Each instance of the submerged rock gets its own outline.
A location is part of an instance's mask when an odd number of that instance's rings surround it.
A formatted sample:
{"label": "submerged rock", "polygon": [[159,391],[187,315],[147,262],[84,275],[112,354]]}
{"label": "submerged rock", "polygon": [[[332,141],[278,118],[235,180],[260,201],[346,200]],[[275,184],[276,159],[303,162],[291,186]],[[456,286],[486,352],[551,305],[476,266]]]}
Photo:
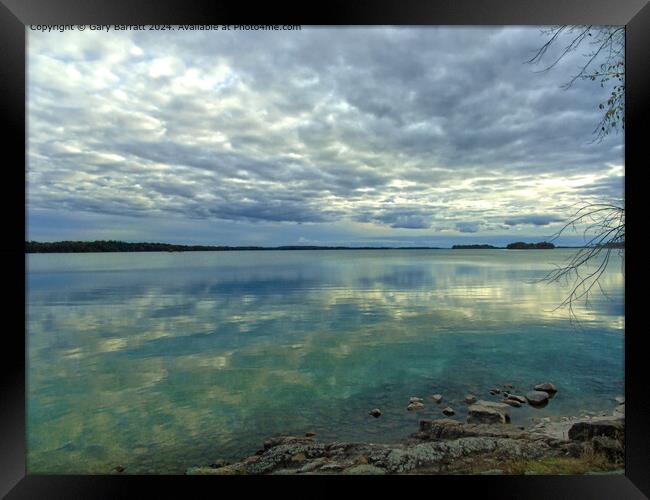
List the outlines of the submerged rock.
{"label": "submerged rock", "polygon": [[625,403],[625,397],[623,396],[617,396],[615,399],[618,404],[621,405]]}
{"label": "submerged rock", "polygon": [[536,391],[541,391],[545,392],[549,394],[554,394],[557,392],[557,388],[551,383],[546,383],[539,384],[534,387],[535,392]]}
{"label": "submerged rock", "polygon": [[516,400],[512,399],[505,399],[500,401],[503,403],[513,407],[520,407],[522,406],[520,402]]}
{"label": "submerged rock", "polygon": [[414,401],[415,402],[410,402],[406,409],[409,411],[415,411],[420,410],[424,408],[424,404],[420,402]]}
{"label": "submerged rock", "polygon": [[517,401],[520,403],[525,404],[527,401],[525,397],[523,396],[511,394],[508,394],[506,397],[507,399]]}
{"label": "submerged rock", "polygon": [[451,407],[447,407],[442,410],[443,411],[441,412],[447,416],[451,416],[455,414],[455,412]]}
{"label": "submerged rock", "polygon": [[505,404],[480,400],[468,407],[467,423],[510,423],[509,406]]}
{"label": "submerged rock", "polygon": [[374,416],[372,417],[378,418],[382,413],[379,409],[375,408],[376,409],[372,409],[369,413],[369,415]]}
{"label": "submerged rock", "polygon": [[541,407],[545,406],[548,402],[549,398],[549,394],[544,391],[540,391],[534,390],[536,391],[530,391],[526,394],[526,398],[529,404],[534,407]]}
{"label": "submerged rock", "polygon": [[477,398],[473,395],[470,394],[470,395],[465,396],[464,401],[468,404],[472,404],[476,402],[477,400]]}
{"label": "submerged rock", "polygon": [[435,403],[439,404],[442,402],[443,398],[443,396],[439,394],[435,394],[431,396],[431,398]]}

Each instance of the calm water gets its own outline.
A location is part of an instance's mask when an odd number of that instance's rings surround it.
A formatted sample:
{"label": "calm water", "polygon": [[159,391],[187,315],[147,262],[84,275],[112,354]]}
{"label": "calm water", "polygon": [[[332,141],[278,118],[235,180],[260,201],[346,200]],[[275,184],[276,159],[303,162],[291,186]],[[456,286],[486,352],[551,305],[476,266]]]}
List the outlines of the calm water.
{"label": "calm water", "polygon": [[[624,363],[623,273],[618,259],[601,280],[609,298],[597,294],[589,307],[577,309],[582,329],[572,326],[566,310],[552,312],[567,291],[567,287],[530,283],[571,254],[571,249],[549,251],[455,250],[215,252],[29,255],[27,260],[28,346],[28,473],[107,473],[119,463],[131,473],[182,473],[188,466],[207,464],[219,458],[234,459],[253,453],[270,435],[315,431],[322,440],[396,441],[416,430],[419,418],[441,417],[444,405],[452,406],[461,420],[465,418],[464,394],[495,400],[486,392],[495,385],[514,383],[520,393],[543,381],[554,381],[560,392],[545,409],[512,408],[513,423],[528,424],[533,416],[567,415],[585,411],[612,411],[615,396],[623,393]],[[438,392],[446,398],[441,407],[428,400],[424,411],[412,414],[405,409],[411,395],[426,398]],[[366,415],[375,406],[384,412],[378,420]]]}

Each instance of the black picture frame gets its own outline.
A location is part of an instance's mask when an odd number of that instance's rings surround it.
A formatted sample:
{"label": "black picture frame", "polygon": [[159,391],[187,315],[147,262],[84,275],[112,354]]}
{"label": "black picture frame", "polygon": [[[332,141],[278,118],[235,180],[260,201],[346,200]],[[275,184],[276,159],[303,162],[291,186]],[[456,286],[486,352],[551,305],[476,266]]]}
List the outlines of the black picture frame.
{"label": "black picture frame", "polygon": [[[285,488],[287,481],[303,481],[299,486],[308,487],[315,478],[205,477],[173,476],[38,476],[25,474],[25,248],[25,222],[19,207],[25,206],[25,72],[26,26],[34,24],[233,24],[238,22],[273,24],[331,25],[335,24],[496,25],[605,24],[626,25],[626,82],[625,193],[628,216],[626,267],[634,266],[636,249],[642,231],[640,210],[642,185],[639,181],[646,157],[642,121],[648,114],[650,79],[650,7],[647,0],[469,0],[444,1],[408,0],[333,0],[318,4],[308,2],[279,4],[270,2],[252,5],[231,1],[157,1],[111,0],[0,0],[0,98],[3,120],[7,126],[4,137],[4,191],[2,197],[5,239],[1,245],[5,267],[9,274],[3,305],[12,325],[4,329],[0,395],[0,494],[10,499],[27,498],[114,498],[133,496],[134,491],[150,493],[157,491],[188,496],[188,488],[202,486],[219,496],[224,482],[239,487]],[[411,483],[441,494],[441,486],[463,494],[475,493],[488,498],[645,498],[650,495],[650,435],[648,431],[650,404],[647,392],[648,365],[642,343],[644,332],[633,325],[640,314],[642,295],[632,292],[642,279],[638,272],[629,273],[625,285],[626,326],[630,333],[625,340],[626,454],[625,475],[597,476],[426,476],[371,478],[357,478],[368,488],[383,488],[387,480]],[[349,485],[350,477],[317,478],[320,492]]]}

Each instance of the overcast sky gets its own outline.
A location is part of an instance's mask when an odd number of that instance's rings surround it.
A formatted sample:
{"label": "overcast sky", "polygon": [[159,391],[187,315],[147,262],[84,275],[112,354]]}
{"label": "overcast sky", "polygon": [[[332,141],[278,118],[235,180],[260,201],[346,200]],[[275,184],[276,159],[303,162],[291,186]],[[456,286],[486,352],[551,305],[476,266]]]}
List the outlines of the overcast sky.
{"label": "overcast sky", "polygon": [[623,134],[614,134],[595,144],[592,132],[602,116],[598,106],[610,92],[592,81],[579,81],[567,91],[561,88],[585,60],[581,52],[571,53],[549,72],[526,62],[546,39],[536,27],[478,28],[304,28],[300,31],[254,32],[28,32],[28,238],[39,241],[107,239],[237,245],[450,245],[456,243],[506,243],[514,241],[541,241],[556,231],[578,202],[622,198],[624,167]]}

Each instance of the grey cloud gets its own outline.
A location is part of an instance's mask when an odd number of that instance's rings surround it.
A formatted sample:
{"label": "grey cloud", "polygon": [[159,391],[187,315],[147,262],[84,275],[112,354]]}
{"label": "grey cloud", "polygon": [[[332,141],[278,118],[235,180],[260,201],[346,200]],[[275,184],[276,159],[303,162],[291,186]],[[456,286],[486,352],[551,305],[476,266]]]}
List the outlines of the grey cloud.
{"label": "grey cloud", "polygon": [[481,224],[478,222],[458,222],[455,226],[458,231],[462,233],[475,233],[479,231]]}
{"label": "grey cloud", "polygon": [[550,224],[554,222],[559,222],[563,220],[562,218],[552,215],[525,215],[506,219],[504,222],[505,225],[510,226],[514,226],[528,224],[538,226],[545,226]]}
{"label": "grey cloud", "polygon": [[[523,63],[544,40],[536,28],[433,28],[305,29],[299,33],[175,33],[57,33],[58,45],[49,34],[30,33],[28,87],[29,158],[28,173],[28,206],[131,215],[171,214],[195,219],[308,223],[369,222],[391,228],[420,230],[453,227],[462,232],[492,231],[523,224],[541,227],[557,220],[534,215],[536,210],[552,213],[585,197],[614,196],[622,192],[621,178],[610,174],[611,165],[623,165],[622,136],[613,136],[593,145],[591,131],[600,116],[596,106],[609,92],[590,82],[579,82],[568,91],[561,89],[581,58],[571,53],[555,71],[534,73],[537,68]],[[540,201],[528,179],[596,176],[576,189],[558,183],[553,195]],[[520,198],[525,189],[532,190],[527,200]]]}

